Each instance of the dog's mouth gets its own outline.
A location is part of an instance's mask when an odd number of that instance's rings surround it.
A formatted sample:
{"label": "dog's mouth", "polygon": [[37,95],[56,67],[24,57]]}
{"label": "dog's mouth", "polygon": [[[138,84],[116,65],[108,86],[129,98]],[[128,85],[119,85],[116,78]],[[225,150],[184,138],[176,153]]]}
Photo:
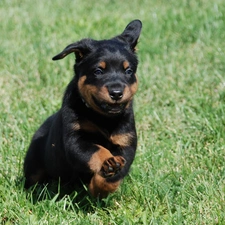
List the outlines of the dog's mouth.
{"label": "dog's mouth", "polygon": [[124,110],[127,104],[127,102],[123,103],[116,103],[118,102],[113,103],[101,102],[99,101],[93,97],[94,102],[98,108],[99,108],[105,113],[114,115],[121,114]]}

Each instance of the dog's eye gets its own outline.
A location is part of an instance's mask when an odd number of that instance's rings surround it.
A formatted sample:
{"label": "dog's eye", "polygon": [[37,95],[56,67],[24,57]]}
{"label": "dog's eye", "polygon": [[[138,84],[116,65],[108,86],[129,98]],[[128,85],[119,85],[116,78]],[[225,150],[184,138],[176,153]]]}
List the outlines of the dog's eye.
{"label": "dog's eye", "polygon": [[99,68],[94,71],[94,75],[99,75],[103,74],[103,70]]}
{"label": "dog's eye", "polygon": [[133,70],[129,68],[125,70],[125,74],[128,75],[132,75],[133,74]]}

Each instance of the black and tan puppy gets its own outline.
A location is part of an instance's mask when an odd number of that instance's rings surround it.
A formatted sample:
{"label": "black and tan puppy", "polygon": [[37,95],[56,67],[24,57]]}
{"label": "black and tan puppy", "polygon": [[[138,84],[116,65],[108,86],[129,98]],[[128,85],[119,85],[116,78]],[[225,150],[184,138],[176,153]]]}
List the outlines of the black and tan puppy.
{"label": "black and tan puppy", "polygon": [[108,40],[102,40],[98,41],[90,39],[83,39],[68,46],[60,53],[53,58],[53,60],[59,60],[71,53],[75,53],[76,58],[76,62],[74,66],[75,75],[66,90],[60,110],[46,120],[34,135],[24,161],[25,185],[26,189],[38,182],[44,182],[50,179],[57,179],[59,178],[63,181],[76,183],[77,179],[87,183],[90,192],[93,196],[102,198],[115,191],[124,177],[126,176],[134,159],[136,149],[137,141],[132,103],[134,94],[137,90],[137,80],[136,73],[138,62],[135,52],[135,48],[140,34],[142,25],[139,20],[135,20],[128,24],[122,34]]}

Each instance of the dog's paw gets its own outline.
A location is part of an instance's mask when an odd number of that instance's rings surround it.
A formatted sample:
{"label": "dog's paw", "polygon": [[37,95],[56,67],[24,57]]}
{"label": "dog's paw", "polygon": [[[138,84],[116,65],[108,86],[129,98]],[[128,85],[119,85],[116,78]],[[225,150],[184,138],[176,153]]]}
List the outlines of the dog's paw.
{"label": "dog's paw", "polygon": [[123,157],[119,156],[115,156],[110,158],[109,158],[106,160],[104,162],[101,169],[101,173],[103,177],[111,177],[113,176],[119,171],[123,168],[126,162],[126,161]]}

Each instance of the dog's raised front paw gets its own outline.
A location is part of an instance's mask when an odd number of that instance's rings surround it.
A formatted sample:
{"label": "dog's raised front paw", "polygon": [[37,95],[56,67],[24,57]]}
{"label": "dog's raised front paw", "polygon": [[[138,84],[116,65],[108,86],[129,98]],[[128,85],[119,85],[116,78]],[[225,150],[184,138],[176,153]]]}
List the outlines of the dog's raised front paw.
{"label": "dog's raised front paw", "polygon": [[109,177],[113,176],[119,171],[123,168],[126,162],[126,160],[121,156],[113,156],[115,157],[111,157],[104,161],[103,166],[102,164],[101,172],[103,177]]}

